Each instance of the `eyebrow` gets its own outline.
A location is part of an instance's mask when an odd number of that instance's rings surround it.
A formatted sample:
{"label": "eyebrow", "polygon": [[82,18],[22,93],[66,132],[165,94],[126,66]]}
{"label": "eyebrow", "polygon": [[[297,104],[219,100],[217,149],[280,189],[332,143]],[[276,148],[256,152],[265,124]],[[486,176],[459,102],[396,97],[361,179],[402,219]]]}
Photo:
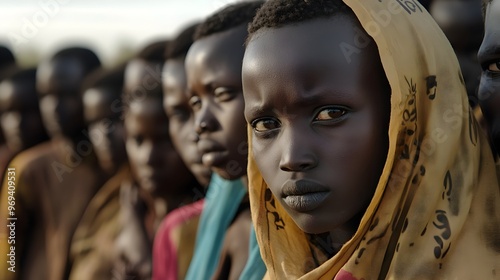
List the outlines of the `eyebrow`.
{"label": "eyebrow", "polygon": [[[311,91],[307,96],[303,96],[298,100],[294,100],[291,106],[309,107],[321,103],[332,103],[332,98],[336,98],[341,102],[347,102],[349,94],[342,91],[329,91],[321,89]],[[254,106],[252,105],[247,111],[249,116],[261,115],[268,113],[276,108],[283,108],[279,104],[272,106],[268,104],[264,104],[262,102]]]}

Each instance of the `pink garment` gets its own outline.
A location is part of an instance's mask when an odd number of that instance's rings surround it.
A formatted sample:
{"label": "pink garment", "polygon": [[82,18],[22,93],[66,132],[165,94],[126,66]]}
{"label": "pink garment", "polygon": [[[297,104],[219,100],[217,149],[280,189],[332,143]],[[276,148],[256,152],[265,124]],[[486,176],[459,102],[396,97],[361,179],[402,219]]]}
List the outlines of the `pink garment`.
{"label": "pink garment", "polygon": [[[178,245],[172,239],[172,232],[177,228],[187,223],[191,220],[200,216],[203,209],[204,200],[201,200],[181,207],[174,210],[166,216],[160,225],[156,233],[153,248],[153,280],[174,280],[178,279],[179,272],[178,269]],[[196,241],[193,237],[192,244]],[[188,253],[192,255],[192,252]]]}

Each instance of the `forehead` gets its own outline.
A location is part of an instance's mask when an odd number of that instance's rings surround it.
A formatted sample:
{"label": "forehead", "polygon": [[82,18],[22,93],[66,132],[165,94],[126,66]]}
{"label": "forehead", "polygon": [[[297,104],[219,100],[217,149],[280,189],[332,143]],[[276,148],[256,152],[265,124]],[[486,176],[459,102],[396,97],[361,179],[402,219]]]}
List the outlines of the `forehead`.
{"label": "forehead", "polygon": [[185,86],[185,74],[184,59],[180,58],[178,59],[170,59],[165,62],[163,69],[162,76],[162,81],[165,88],[176,86],[175,87]]}
{"label": "forehead", "polygon": [[195,41],[188,52],[185,63],[187,72],[188,82],[191,81],[194,76],[198,77],[206,75],[218,73],[220,75],[239,75],[241,72],[241,65],[244,52],[244,42],[247,34],[246,29],[246,25],[242,25],[219,33],[213,34]]}
{"label": "forehead", "polygon": [[485,18],[485,31],[484,38],[482,44],[478,53],[480,60],[488,60],[493,59],[498,60],[500,53],[500,0],[493,0],[488,6],[486,11]]}
{"label": "forehead", "polygon": [[124,86],[128,91],[136,87],[140,86],[151,87],[147,86],[154,82],[160,80],[161,71],[162,71],[160,63],[154,63],[145,61],[141,59],[134,59],[127,64],[125,71],[125,79]]}
{"label": "forehead", "polygon": [[148,98],[143,100],[131,102],[125,115],[125,124],[128,131],[150,131],[159,129],[164,130],[168,122],[166,115],[163,110],[162,106],[161,101],[154,99]]}
{"label": "forehead", "polygon": [[[250,87],[258,91],[258,87],[265,84],[258,81],[273,77],[278,81],[283,78],[290,79],[292,83],[278,83],[274,85],[276,91],[284,90],[280,87],[296,87],[298,82],[306,89],[320,81],[329,80],[334,75],[337,81],[353,81],[363,75],[367,75],[379,77],[379,73],[370,73],[374,66],[380,65],[380,60],[376,46],[372,39],[365,34],[358,21],[350,16],[344,15],[339,15],[333,18],[315,20],[276,29],[264,29],[253,35],[247,47],[243,64],[243,83],[245,90]],[[266,87],[274,84],[266,83]],[[363,41],[363,45],[358,44]]]}
{"label": "forehead", "polygon": [[83,68],[80,62],[75,59],[65,58],[47,61],[41,63],[37,70],[37,86],[39,91],[42,95],[47,94],[56,94],[73,93],[77,92],[84,77]]}
{"label": "forehead", "polygon": [[[500,37],[500,0],[494,0],[492,1],[491,1],[487,8],[485,17],[486,35],[494,36],[499,39]],[[500,39],[497,40],[499,43]]]}

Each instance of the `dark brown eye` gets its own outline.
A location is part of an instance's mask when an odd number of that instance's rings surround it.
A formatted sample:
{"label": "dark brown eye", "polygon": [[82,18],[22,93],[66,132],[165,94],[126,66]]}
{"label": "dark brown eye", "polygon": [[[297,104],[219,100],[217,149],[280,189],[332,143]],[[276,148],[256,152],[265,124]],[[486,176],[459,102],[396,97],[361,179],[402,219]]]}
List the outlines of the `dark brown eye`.
{"label": "dark brown eye", "polygon": [[315,121],[321,121],[334,120],[339,118],[345,115],[347,111],[344,109],[340,108],[336,108],[330,107],[332,108],[326,108],[320,111],[315,118]]}
{"label": "dark brown eye", "polygon": [[271,118],[266,118],[264,119],[258,119],[252,122],[252,124],[251,124],[253,128],[256,132],[264,132],[279,128],[280,127],[280,123],[278,121]]}

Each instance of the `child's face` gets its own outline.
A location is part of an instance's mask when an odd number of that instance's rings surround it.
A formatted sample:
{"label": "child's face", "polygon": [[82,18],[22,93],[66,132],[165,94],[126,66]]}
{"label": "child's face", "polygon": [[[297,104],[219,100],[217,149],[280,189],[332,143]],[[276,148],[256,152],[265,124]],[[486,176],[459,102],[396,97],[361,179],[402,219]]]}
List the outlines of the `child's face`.
{"label": "child's face", "polygon": [[37,85],[40,96],[40,109],[44,123],[51,137],[60,136],[74,137],[80,135],[84,127],[82,102],[81,97],[79,92],[81,83],[84,77],[82,65],[75,60],[67,59],[60,59],[50,62],[42,63],[38,69],[37,74]]}
{"label": "child's face", "polygon": [[202,155],[199,151],[196,144],[196,134],[194,130],[194,123],[193,112],[189,105],[189,99],[186,90],[186,77],[183,58],[166,60],[163,70],[163,74],[164,108],[167,114],[169,120],[170,136],[174,145],[186,164],[197,179],[200,184],[204,186],[208,186],[211,176],[211,172],[210,168],[202,164]]}
{"label": "child's face", "polygon": [[83,96],[84,112],[86,122],[88,123],[89,137],[96,152],[97,157],[102,168],[107,171],[112,172],[116,171],[126,160],[125,139],[124,130],[120,112],[112,104],[121,101],[116,99],[117,94],[113,94],[112,89],[104,88],[90,88],[84,92]]}
{"label": "child's face", "polygon": [[[126,146],[127,153],[131,167],[140,185],[145,189],[154,194],[178,194],[190,191],[185,189],[187,184],[192,181],[193,177],[174,148],[170,139],[169,134],[168,120],[163,108],[161,98],[144,97],[136,99],[131,99],[125,114]],[[132,88],[138,90],[142,86],[151,82],[154,77],[150,77],[149,67],[154,67],[146,63],[138,62],[127,67],[125,79],[126,91]],[[157,90],[161,90],[161,84],[159,88],[153,87],[142,87],[145,91]]]}
{"label": "child's face", "polygon": [[478,94],[480,105],[489,124],[492,139],[497,151],[500,151],[500,0],[493,0],[488,6],[485,19],[485,36],[478,54],[479,61],[483,68]]}
{"label": "child's face", "polygon": [[356,217],[364,212],[372,197],[385,162],[388,146],[388,133],[390,89],[374,42],[349,56],[350,63],[339,47],[348,44],[354,47],[362,29],[359,23],[346,16],[338,16],[333,19],[321,19],[286,27],[260,31],[247,46],[243,66],[243,84],[245,100],[245,118],[253,128],[253,155],[264,179],[275,196],[302,230],[309,233],[320,233],[346,229],[352,232],[357,228]]}
{"label": "child's face", "polygon": [[247,143],[246,124],[243,113],[244,107],[241,80],[241,69],[244,50],[243,46],[246,35],[246,25],[238,27],[200,39],[193,44],[186,58],[186,69],[188,89],[190,96],[190,104],[194,111],[195,129],[199,136],[198,147],[203,154],[202,158],[203,164],[209,166],[222,177],[226,179],[236,179],[246,174],[247,156]]}
{"label": "child's face", "polygon": [[46,133],[42,121],[38,107],[38,102],[36,95],[32,88],[24,85],[22,81],[14,82],[5,79],[0,85],[0,124],[3,129],[7,145],[12,151],[19,152],[38,143],[46,137]]}

